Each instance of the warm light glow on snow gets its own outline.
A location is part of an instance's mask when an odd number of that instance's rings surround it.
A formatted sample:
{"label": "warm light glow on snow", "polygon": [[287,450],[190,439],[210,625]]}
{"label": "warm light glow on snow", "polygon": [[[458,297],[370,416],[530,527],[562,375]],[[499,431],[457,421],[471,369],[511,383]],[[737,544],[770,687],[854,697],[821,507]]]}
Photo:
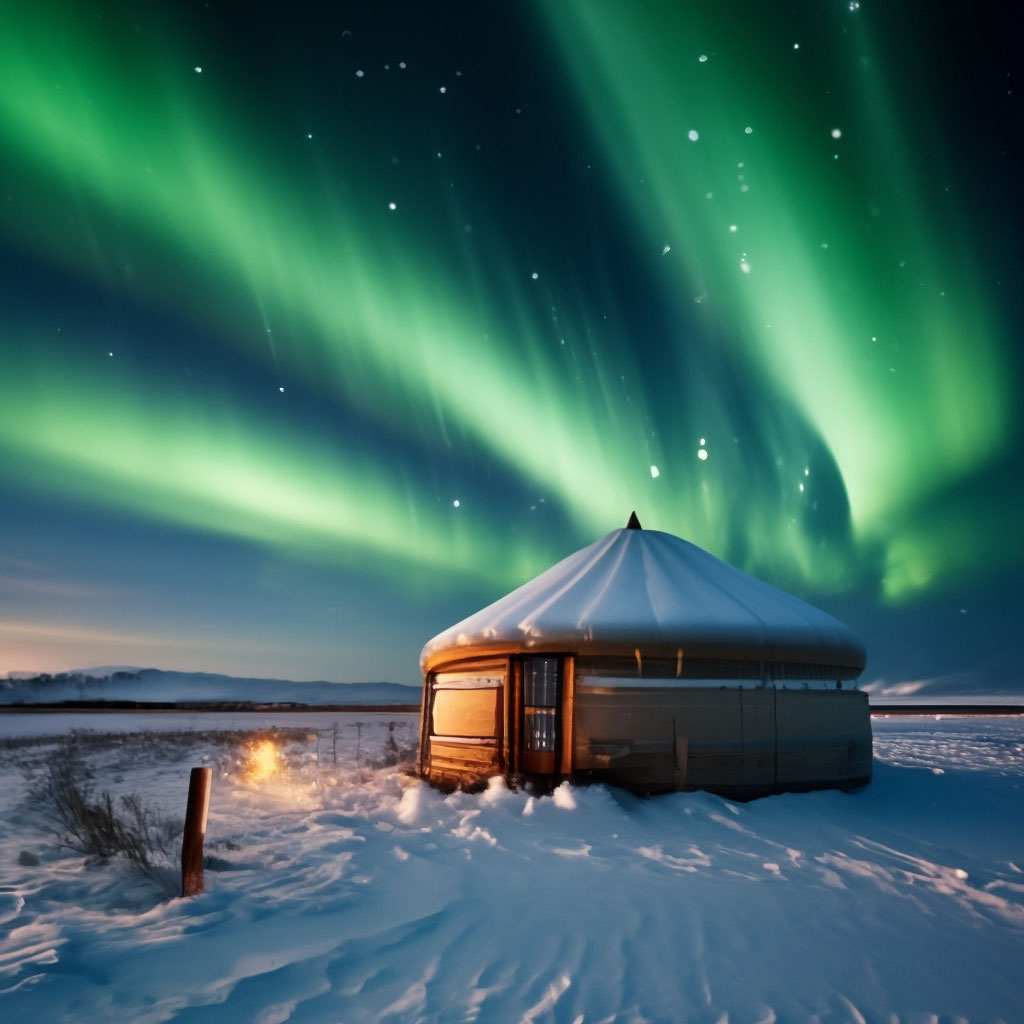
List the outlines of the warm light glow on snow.
{"label": "warm light glow on snow", "polygon": [[246,771],[246,776],[249,781],[256,782],[266,780],[275,774],[278,769],[278,751],[274,742],[270,740],[263,740],[250,749]]}

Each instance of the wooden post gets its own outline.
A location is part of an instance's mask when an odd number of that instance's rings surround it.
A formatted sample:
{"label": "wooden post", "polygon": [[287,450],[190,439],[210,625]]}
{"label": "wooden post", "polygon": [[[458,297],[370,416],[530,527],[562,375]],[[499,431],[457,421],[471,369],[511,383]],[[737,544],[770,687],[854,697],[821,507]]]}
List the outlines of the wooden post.
{"label": "wooden post", "polygon": [[182,874],[182,897],[200,894],[204,890],[203,871],[203,848],[208,814],[212,774],[211,767],[196,767],[191,770],[181,858]]}

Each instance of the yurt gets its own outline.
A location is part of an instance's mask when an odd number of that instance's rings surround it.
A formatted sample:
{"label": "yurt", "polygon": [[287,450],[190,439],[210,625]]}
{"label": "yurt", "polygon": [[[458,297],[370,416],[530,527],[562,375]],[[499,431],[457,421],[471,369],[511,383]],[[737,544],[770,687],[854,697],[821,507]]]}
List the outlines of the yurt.
{"label": "yurt", "polygon": [[420,775],[441,788],[476,787],[495,775],[548,787],[564,779],[602,781],[643,793],[702,788],[742,799],[785,790],[862,786],[872,778],[872,738],[867,696],[854,685],[865,664],[865,649],[851,631],[831,616],[727,564],[678,536],[641,528],[634,514],[626,528],[614,531],[426,643],[420,657],[424,680],[419,757]]}

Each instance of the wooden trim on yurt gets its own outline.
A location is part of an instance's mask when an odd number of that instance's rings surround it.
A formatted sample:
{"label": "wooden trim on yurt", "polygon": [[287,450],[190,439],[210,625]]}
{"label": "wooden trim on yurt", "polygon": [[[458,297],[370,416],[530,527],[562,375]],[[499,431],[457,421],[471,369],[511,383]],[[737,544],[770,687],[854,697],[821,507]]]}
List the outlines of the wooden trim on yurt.
{"label": "wooden trim on yurt", "polygon": [[515,715],[513,675],[513,659],[508,659],[503,711],[504,715],[502,730],[502,749],[500,753],[501,770],[507,781],[512,771],[512,740],[515,730],[514,719]]}
{"label": "wooden trim on yurt", "polygon": [[787,640],[759,642],[754,638],[741,636],[733,640],[691,638],[680,644],[680,637],[668,640],[658,637],[614,636],[597,639],[580,636],[554,636],[544,641],[522,641],[498,638],[455,648],[443,648],[425,653],[420,663],[425,675],[442,667],[446,670],[457,663],[523,656],[564,656],[566,651],[589,658],[628,657],[636,667],[636,650],[642,646],[642,663],[652,660],[663,660],[676,666],[680,645],[685,648],[684,665],[691,660],[717,659],[787,663],[793,665],[826,666],[837,674],[833,678],[854,679],[862,672],[867,658],[863,652],[839,651],[826,643],[809,639],[805,642]]}
{"label": "wooden trim on yurt", "polygon": [[535,776],[552,776],[555,770],[556,760],[556,754],[552,751],[523,751],[523,772]]}
{"label": "wooden trim on yurt", "polygon": [[575,696],[575,659],[570,655],[566,655],[563,660],[562,670],[561,729],[561,760],[560,771],[562,775],[568,777],[573,773],[574,714]]}
{"label": "wooden trim on yurt", "polygon": [[521,658],[511,656],[509,670],[509,688],[513,711],[509,717],[511,726],[510,745],[508,749],[508,772],[513,775],[522,771],[521,760],[521,748],[523,728],[522,681],[523,676]]}
{"label": "wooden trim on yurt", "polygon": [[424,678],[421,700],[421,713],[418,758],[418,771],[420,776],[425,776],[428,756],[428,744],[430,732],[429,726],[430,710],[430,695],[432,691],[432,673],[427,673]]}

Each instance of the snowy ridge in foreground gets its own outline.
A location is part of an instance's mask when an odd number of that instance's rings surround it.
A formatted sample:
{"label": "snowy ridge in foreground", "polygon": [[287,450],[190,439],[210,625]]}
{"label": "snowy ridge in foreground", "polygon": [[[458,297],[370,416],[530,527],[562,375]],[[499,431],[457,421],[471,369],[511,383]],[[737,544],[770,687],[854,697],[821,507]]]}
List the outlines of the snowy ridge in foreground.
{"label": "snowy ridge in foreground", "polygon": [[[218,760],[206,847],[215,860],[203,897],[165,902],[116,864],[94,869],[49,847],[21,793],[13,754],[0,767],[0,1017],[6,1020],[237,1022],[479,1021],[484,1022],[790,1022],[906,1024],[1024,1021],[1019,969],[1024,959],[1024,822],[1020,813],[1024,767],[1023,719],[878,719],[875,780],[861,792],[774,796],[743,805],[698,792],[642,800],[605,787],[563,788],[542,799],[495,784],[483,794],[444,796],[393,768],[368,767],[396,731],[413,740],[416,715],[324,715],[318,742],[290,746],[284,771],[262,782],[247,781],[234,761]],[[93,756],[104,778],[177,806],[204,742],[197,735],[195,751],[183,759],[134,759],[113,749]],[[334,720],[339,738],[337,764],[324,753]],[[21,849],[39,853],[42,865],[18,865]]]}
{"label": "snowy ridge in foreground", "polygon": [[296,682],[274,679],[244,678],[208,673],[191,673],[153,669],[116,668],[83,670],[51,676],[43,675],[26,678],[21,673],[0,682],[0,704],[57,703],[72,701],[187,702],[234,702],[275,703],[290,702],[313,705],[350,704],[420,704],[420,688],[385,682],[358,683]]}

